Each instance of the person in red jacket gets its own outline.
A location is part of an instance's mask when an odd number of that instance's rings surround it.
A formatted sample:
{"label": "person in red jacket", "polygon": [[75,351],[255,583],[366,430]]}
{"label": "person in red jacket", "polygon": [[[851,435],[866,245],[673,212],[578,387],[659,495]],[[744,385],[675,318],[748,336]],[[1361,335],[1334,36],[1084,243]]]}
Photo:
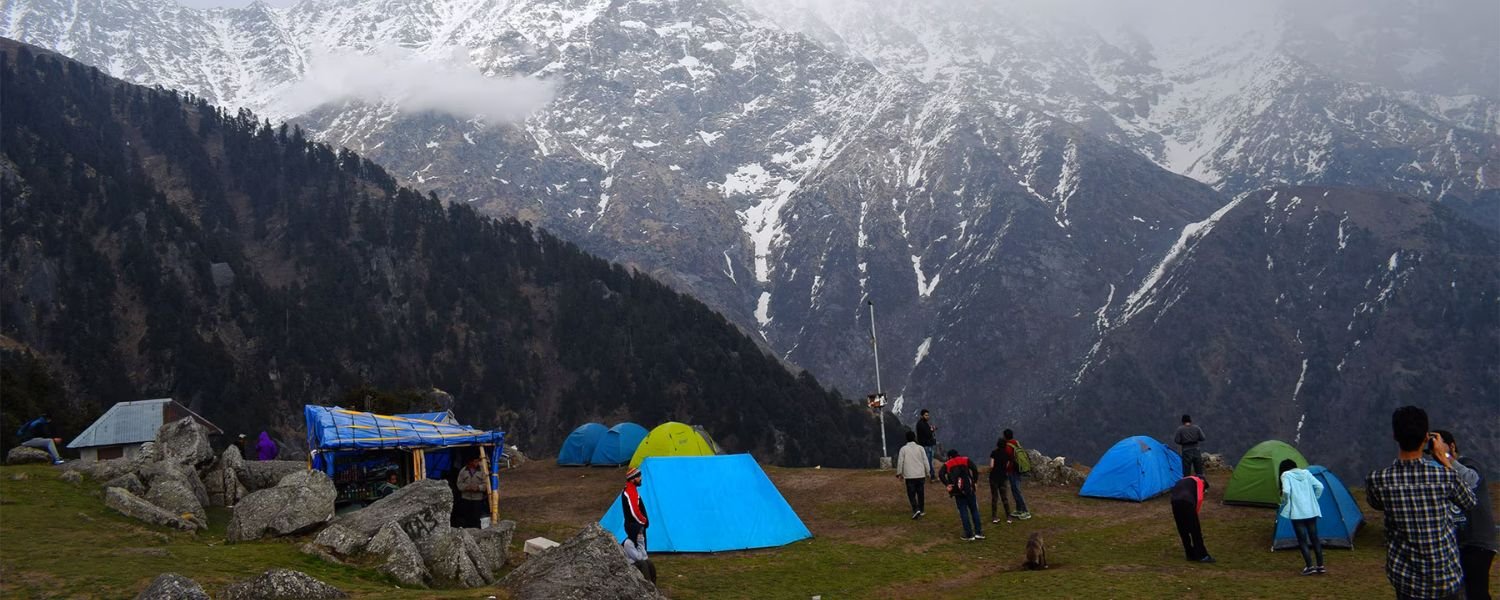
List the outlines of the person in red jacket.
{"label": "person in red jacket", "polygon": [[626,484],[621,493],[621,504],[626,538],[622,543],[622,547],[627,557],[649,581],[656,583],[656,571],[647,554],[646,530],[649,526],[649,520],[644,503],[640,495],[642,476],[639,468],[631,468],[626,475]]}
{"label": "person in red jacket", "polygon": [[948,459],[939,470],[939,478],[947,486],[949,493],[954,499],[961,519],[964,541],[983,540],[982,526],[977,505],[977,494],[974,487],[979,475],[978,470],[970,459],[959,454],[957,450],[949,449],[947,453]]}
{"label": "person in red jacket", "polygon": [[1209,555],[1204,543],[1199,518],[1207,482],[1196,476],[1188,476],[1179,480],[1169,491],[1173,515],[1188,561],[1210,563],[1217,562]]}

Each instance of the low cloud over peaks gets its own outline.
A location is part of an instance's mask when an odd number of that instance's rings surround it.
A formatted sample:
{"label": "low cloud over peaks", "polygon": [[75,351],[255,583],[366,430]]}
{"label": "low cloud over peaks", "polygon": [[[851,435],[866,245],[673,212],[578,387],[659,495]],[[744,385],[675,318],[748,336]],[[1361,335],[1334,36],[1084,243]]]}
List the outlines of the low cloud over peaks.
{"label": "low cloud over peaks", "polygon": [[443,59],[425,57],[405,48],[385,47],[370,53],[341,49],[313,51],[304,78],[290,88],[284,100],[284,111],[290,115],[303,114],[323,105],[353,101],[375,104],[395,103],[405,112],[437,111],[465,119],[481,117],[490,122],[520,121],[547,104],[553,97],[554,87],[551,82],[529,77],[486,77],[468,61],[461,50]]}

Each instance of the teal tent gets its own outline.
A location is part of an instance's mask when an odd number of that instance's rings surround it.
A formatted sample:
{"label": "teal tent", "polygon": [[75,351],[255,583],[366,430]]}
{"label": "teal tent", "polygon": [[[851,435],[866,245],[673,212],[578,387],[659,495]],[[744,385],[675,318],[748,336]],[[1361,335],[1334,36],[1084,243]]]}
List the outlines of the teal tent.
{"label": "teal tent", "polygon": [[573,430],[565,440],[558,457],[558,464],[564,466],[580,466],[588,464],[598,444],[608,430],[605,426],[599,423],[590,422],[582,425]]}
{"label": "teal tent", "polygon": [[[1318,535],[1324,547],[1352,548],[1354,537],[1363,520],[1363,516],[1354,498],[1338,477],[1322,466],[1314,465],[1306,468],[1324,485],[1324,492],[1319,498],[1321,516],[1317,522]],[[1272,550],[1297,549],[1298,545],[1290,520],[1278,514],[1273,537]]]}
{"label": "teal tent", "polygon": [[634,423],[627,422],[616,425],[608,430],[598,443],[589,462],[592,466],[619,466],[629,463],[638,447],[648,434],[648,430],[641,426]]}
{"label": "teal tent", "polygon": [[[749,454],[700,456],[655,456],[644,459],[640,466],[643,476],[641,495],[648,516],[647,549],[651,552],[712,552],[781,546],[812,535],[768,477]],[[620,541],[624,540],[622,496],[616,493],[600,523]]]}
{"label": "teal tent", "polygon": [[1181,460],[1178,454],[1158,441],[1148,436],[1134,436],[1120,441],[1110,448],[1099,460],[1086,479],[1080,491],[1079,496],[1127,500],[1139,502],[1149,499],[1166,491],[1180,478]]}

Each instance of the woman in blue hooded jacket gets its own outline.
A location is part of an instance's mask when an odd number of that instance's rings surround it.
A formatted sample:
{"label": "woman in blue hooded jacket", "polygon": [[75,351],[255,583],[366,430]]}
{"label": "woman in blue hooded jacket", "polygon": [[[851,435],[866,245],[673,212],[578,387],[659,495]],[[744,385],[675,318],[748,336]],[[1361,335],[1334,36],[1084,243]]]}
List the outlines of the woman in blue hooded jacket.
{"label": "woman in blue hooded jacket", "polygon": [[1298,468],[1293,460],[1284,460],[1279,464],[1281,496],[1279,514],[1290,520],[1305,564],[1302,575],[1326,574],[1321,542],[1317,530],[1317,521],[1321,514],[1319,499],[1325,490],[1323,484],[1306,469]]}

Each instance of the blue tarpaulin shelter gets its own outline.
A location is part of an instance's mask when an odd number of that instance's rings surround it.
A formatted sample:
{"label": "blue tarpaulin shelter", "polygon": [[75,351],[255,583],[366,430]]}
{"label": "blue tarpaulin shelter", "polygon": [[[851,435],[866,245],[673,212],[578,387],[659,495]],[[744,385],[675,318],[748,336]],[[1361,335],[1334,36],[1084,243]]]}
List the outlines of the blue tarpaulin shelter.
{"label": "blue tarpaulin shelter", "polygon": [[451,424],[459,424],[451,411],[440,411],[442,412],[412,413],[399,414],[395,416],[404,418],[437,422]]}
{"label": "blue tarpaulin shelter", "polygon": [[[714,552],[780,546],[813,536],[757,463],[748,453],[735,455],[648,457],[640,465],[643,477],[641,496],[648,516],[647,549],[651,552]],[[623,516],[620,495],[616,494],[599,524],[624,541]]]}
{"label": "blue tarpaulin shelter", "polygon": [[[1322,466],[1314,465],[1306,468],[1324,485],[1324,493],[1318,498],[1321,515],[1317,522],[1318,535],[1324,547],[1352,548],[1354,537],[1364,519],[1356,501],[1338,477]],[[1272,550],[1295,549],[1298,545],[1290,520],[1278,514],[1273,539]]]}
{"label": "blue tarpaulin shelter", "polygon": [[592,466],[619,466],[630,462],[638,447],[648,434],[648,430],[641,426],[630,422],[624,422],[616,425],[608,430],[598,443],[589,462]]}
{"label": "blue tarpaulin shelter", "polygon": [[608,430],[605,426],[599,423],[589,422],[574,429],[565,440],[559,453],[558,464],[565,466],[580,466],[588,464],[600,440],[604,437]]}
{"label": "blue tarpaulin shelter", "polygon": [[1166,491],[1181,478],[1181,460],[1178,454],[1158,441],[1148,436],[1133,436],[1116,443],[1101,457],[1086,479],[1080,491],[1079,496],[1128,500],[1139,502],[1149,499]]}
{"label": "blue tarpaulin shelter", "polygon": [[[498,490],[498,466],[493,449],[503,448],[504,432],[480,430],[445,420],[433,420],[411,416],[385,415],[317,405],[305,405],[304,411],[311,466],[334,476],[339,463],[361,460],[358,455],[376,451],[395,450],[412,452],[413,463],[423,465],[422,472],[413,472],[413,479],[441,478],[439,463],[448,464],[452,461],[451,449],[463,447],[492,447],[490,466],[490,490]],[[445,412],[423,414],[429,416],[452,415]]]}

